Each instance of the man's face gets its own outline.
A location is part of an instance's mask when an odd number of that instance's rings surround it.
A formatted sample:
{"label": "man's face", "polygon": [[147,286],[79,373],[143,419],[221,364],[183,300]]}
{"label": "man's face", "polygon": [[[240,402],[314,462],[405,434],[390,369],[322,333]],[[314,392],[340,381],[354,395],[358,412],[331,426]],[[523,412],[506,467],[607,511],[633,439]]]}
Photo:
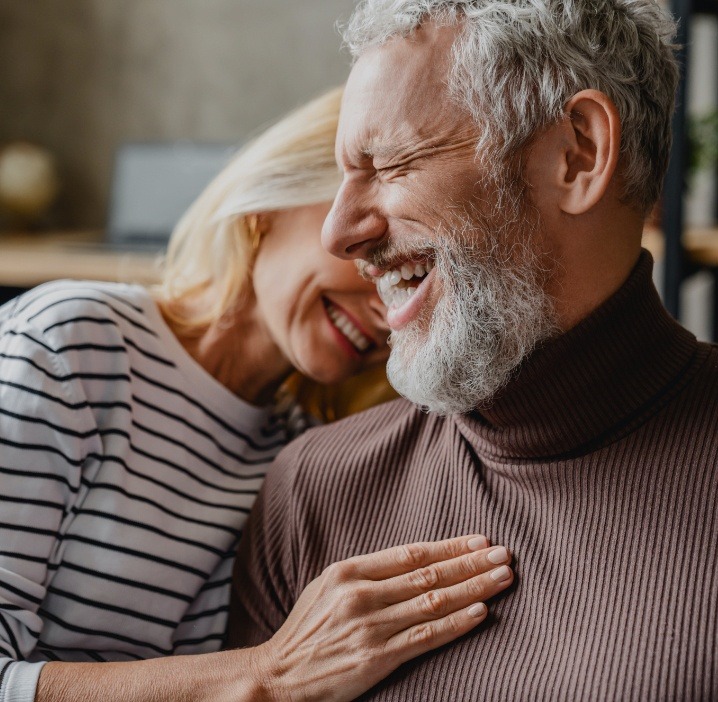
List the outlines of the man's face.
{"label": "man's face", "polygon": [[324,247],[339,257],[357,259],[364,275],[375,278],[381,295],[387,305],[393,351],[387,369],[394,388],[418,404],[443,413],[467,411],[491,398],[538,339],[547,336],[551,327],[550,304],[539,282],[542,272],[532,245],[539,225],[527,201],[519,173],[498,163],[493,173],[482,172],[476,157],[477,132],[468,113],[449,98],[447,83],[451,50],[457,29],[427,24],[410,39],[395,39],[359,58],[347,83],[337,139],[337,157],[345,178],[323,231]]}

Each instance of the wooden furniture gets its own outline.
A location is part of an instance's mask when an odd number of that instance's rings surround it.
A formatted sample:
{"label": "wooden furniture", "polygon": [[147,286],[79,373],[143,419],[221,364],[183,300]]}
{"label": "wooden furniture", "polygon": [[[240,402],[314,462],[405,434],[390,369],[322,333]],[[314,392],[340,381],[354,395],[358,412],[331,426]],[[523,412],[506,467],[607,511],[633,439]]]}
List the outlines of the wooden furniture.
{"label": "wooden furniture", "polygon": [[34,233],[26,234],[0,233],[0,302],[9,299],[19,292],[44,282],[64,278],[101,280],[149,285],[159,281],[160,273],[157,254],[113,250],[102,246],[102,236],[100,231],[75,231],[69,232]]}

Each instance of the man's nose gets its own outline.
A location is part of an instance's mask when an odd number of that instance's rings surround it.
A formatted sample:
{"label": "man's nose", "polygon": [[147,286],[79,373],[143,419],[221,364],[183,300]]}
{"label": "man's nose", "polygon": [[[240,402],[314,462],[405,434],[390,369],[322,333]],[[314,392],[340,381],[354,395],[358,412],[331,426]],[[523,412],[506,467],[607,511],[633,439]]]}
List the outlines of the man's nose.
{"label": "man's nose", "polygon": [[322,233],[322,244],[328,252],[340,258],[349,259],[366,258],[368,251],[375,246],[386,235],[386,220],[372,208],[371,203],[355,188],[348,187],[345,182],[340,189],[323,226]]}

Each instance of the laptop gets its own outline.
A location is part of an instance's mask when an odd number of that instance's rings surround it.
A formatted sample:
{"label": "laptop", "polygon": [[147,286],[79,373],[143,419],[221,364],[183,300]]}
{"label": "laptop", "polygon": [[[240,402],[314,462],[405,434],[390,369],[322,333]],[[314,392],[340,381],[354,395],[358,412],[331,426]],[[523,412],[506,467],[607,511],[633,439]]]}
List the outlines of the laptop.
{"label": "laptop", "polygon": [[181,142],[125,143],[119,147],[115,159],[106,232],[102,247],[117,250],[158,252],[164,249],[177,222],[205,187],[226,165],[236,150],[236,145],[224,143]]}

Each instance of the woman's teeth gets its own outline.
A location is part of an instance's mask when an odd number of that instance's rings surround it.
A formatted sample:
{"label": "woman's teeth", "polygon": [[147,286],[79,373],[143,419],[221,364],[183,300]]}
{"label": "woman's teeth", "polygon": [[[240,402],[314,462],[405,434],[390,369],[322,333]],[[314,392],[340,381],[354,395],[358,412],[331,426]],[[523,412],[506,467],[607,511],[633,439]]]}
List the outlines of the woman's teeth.
{"label": "woman's teeth", "polygon": [[[428,260],[425,264],[416,264],[406,263],[399,268],[386,271],[376,282],[379,294],[385,305],[389,308],[397,308],[406,303],[415,292],[422,280],[432,269],[434,264]],[[412,283],[406,284],[407,280]]]}
{"label": "woman's teeth", "polygon": [[342,311],[335,307],[329,302],[326,307],[328,315],[334,325],[352,344],[358,351],[363,352],[367,350],[371,345],[372,341],[361,332],[356,326]]}

